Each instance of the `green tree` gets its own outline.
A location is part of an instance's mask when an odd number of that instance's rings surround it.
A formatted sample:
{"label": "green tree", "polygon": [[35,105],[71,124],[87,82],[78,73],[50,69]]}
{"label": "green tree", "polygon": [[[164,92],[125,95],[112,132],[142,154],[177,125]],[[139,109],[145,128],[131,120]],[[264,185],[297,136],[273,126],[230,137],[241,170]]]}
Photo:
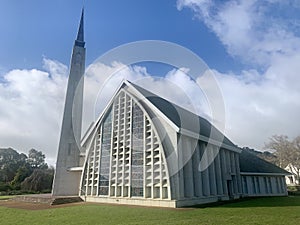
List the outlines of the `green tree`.
{"label": "green tree", "polygon": [[46,189],[50,190],[52,185],[54,170],[53,168],[48,169],[48,165],[45,161],[45,155],[40,151],[33,149],[29,150],[28,158],[24,153],[19,153],[15,150],[11,148],[0,148],[0,191],[6,193],[12,190],[18,190],[41,191]]}
{"label": "green tree", "polygon": [[27,157],[26,155],[22,153],[20,154],[15,150],[11,148],[0,148],[0,182],[9,182],[13,180],[18,169],[27,163],[26,162]]}

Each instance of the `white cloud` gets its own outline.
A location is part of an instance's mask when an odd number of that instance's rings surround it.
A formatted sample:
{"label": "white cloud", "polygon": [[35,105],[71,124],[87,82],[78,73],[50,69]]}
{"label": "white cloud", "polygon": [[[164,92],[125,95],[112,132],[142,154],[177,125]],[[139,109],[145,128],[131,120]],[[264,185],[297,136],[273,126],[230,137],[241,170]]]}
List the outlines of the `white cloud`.
{"label": "white cloud", "polygon": [[[0,102],[1,106],[0,115],[0,147],[13,147],[22,152],[26,152],[33,147],[46,153],[47,161],[53,165],[55,164],[60,132],[67,81],[67,75],[68,71],[66,66],[57,61],[44,58],[44,71],[34,69],[30,70],[20,70],[16,69],[9,72],[3,76],[4,82],[0,83]],[[124,78],[138,84],[151,91],[184,107],[203,112],[203,108],[194,107],[196,104],[193,95],[201,96],[194,83],[181,71],[173,69],[166,75],[166,79],[159,77],[154,77],[147,73],[146,68],[138,66],[128,66],[115,62],[110,65],[106,65],[96,62],[88,66],[85,78],[84,97],[83,132],[87,129],[91,122],[97,118],[112,96]],[[176,86],[180,83],[180,87]]]}
{"label": "white cloud", "polygon": [[248,71],[244,71],[239,76],[235,75],[221,74],[215,71],[223,93],[226,109],[226,122],[227,128],[225,133],[236,143],[242,146],[250,146],[261,150],[265,142],[267,142],[269,137],[275,134],[285,134],[291,137],[294,137],[300,134],[300,128],[296,125],[300,114],[300,92],[289,85],[282,84],[289,81],[285,79],[282,83],[277,81],[276,78],[268,77],[269,70],[256,80],[248,82]]}
{"label": "white cloud", "polygon": [[[0,84],[0,103],[3,107],[0,111],[0,126],[1,146],[11,146],[22,151],[27,151],[33,147],[45,152],[50,163],[54,165],[58,145],[67,77],[67,68],[60,63],[49,59],[44,59],[44,65],[45,71],[33,70],[12,70],[4,76],[6,82]],[[294,124],[300,112],[299,100],[300,95],[296,85],[300,78],[293,83],[296,88],[290,88],[288,78],[296,76],[292,72],[277,83],[277,72],[284,68],[278,65],[270,67],[262,76],[256,70],[244,71],[237,76],[233,74],[224,74],[214,71],[223,93],[226,109],[226,133],[236,144],[260,148],[270,135],[277,133],[284,133],[292,136],[299,132],[299,128]],[[144,67],[134,66],[126,66],[120,63],[114,63],[110,66],[99,63],[94,63],[88,67],[85,79],[83,130],[87,129],[88,125],[97,118],[99,114],[105,106],[122,80],[127,79],[167,99],[193,111],[203,116],[209,117],[210,112],[207,101],[199,88],[185,73],[188,69],[175,70],[169,71],[164,78],[151,76]],[[300,58],[294,58],[294,68],[300,67],[297,62]],[[99,91],[103,89],[98,97]]]}
{"label": "white cloud", "polygon": [[21,151],[26,152],[31,148],[35,148],[46,152],[49,157],[49,161],[53,162],[55,158],[56,147],[58,143],[59,131],[62,112],[63,100],[67,78],[66,75],[67,67],[58,62],[53,61],[48,59],[44,59],[44,66],[46,71],[42,71],[34,69],[30,70],[13,70],[4,75],[4,83],[0,83],[0,103],[1,107],[0,114],[0,143],[1,147],[14,147]]}
{"label": "white cloud", "polygon": [[293,1],[255,1],[230,0],[225,2],[196,0],[177,0],[177,6],[180,11],[186,7],[191,9],[195,14],[210,30],[214,32],[226,48],[230,55],[243,62],[254,67],[254,69],[243,71],[238,74],[231,73],[223,74],[215,70],[224,98],[226,109],[226,123],[227,127],[226,134],[236,143],[242,146],[248,146],[261,149],[270,136],[276,134],[286,134],[292,137],[300,134],[300,128],[297,121],[300,114],[300,91],[299,87],[300,77],[299,73],[300,69],[299,61],[300,57],[299,17],[294,14],[294,7],[300,7]]}
{"label": "white cloud", "polygon": [[300,40],[291,29],[291,26],[299,32],[299,25],[295,25],[299,18],[290,17],[287,15],[281,17],[277,15],[280,11],[287,10],[291,8],[292,1],[261,1],[255,0],[249,1],[235,0],[225,1],[199,0],[177,0],[177,8],[181,10],[186,7],[192,9],[196,16],[212,30],[220,40],[226,48],[229,54],[242,60],[247,63],[257,64],[261,66],[268,66],[273,63],[276,57],[290,55],[300,50]]}
{"label": "white cloud", "polygon": [[[298,100],[300,96],[297,85],[300,78],[296,72],[290,72],[289,76],[282,76],[279,83],[277,79],[278,74],[273,71],[281,73],[280,69],[285,69],[277,64],[270,67],[265,73],[261,74],[255,70],[242,71],[242,74],[222,74],[215,70],[213,70],[223,94],[226,110],[226,133],[233,141],[241,146],[249,146],[261,149],[264,143],[271,135],[283,133],[294,137],[300,131],[298,127],[294,125],[300,112],[300,104]],[[105,106],[122,80],[126,79],[135,83],[151,91],[156,94],[196,113],[209,119],[211,115],[209,103],[199,86],[184,73],[189,71],[184,68],[180,70],[174,69],[168,72],[164,78],[160,77],[154,77],[147,73],[146,68],[137,66],[126,66],[120,63],[114,63],[110,66],[99,63],[95,63],[88,68],[85,83],[88,87],[84,97],[90,101],[85,101],[86,107],[89,113],[85,115],[85,128],[87,128],[90,122],[97,118],[99,114]],[[298,63],[297,65],[298,58],[293,58],[293,68],[297,71]],[[290,85],[289,79],[296,76],[298,79]],[[291,65],[291,59],[289,59],[289,65]],[[101,91],[100,96],[98,96],[100,89]],[[111,79],[107,79],[111,74]],[[200,82],[206,82],[204,79]],[[293,84],[295,88],[291,88]]]}
{"label": "white cloud", "polygon": [[[185,73],[186,72],[184,68],[171,70],[163,77],[158,77],[148,74],[146,67],[134,66],[127,66],[121,63],[114,62],[112,65],[106,65],[96,62],[88,66],[85,79],[83,131],[87,129],[93,120],[94,122],[107,104],[122,81],[126,79],[166,99],[192,111],[208,118],[210,112],[203,94],[196,83],[189,78]],[[199,96],[196,99],[195,96]]]}

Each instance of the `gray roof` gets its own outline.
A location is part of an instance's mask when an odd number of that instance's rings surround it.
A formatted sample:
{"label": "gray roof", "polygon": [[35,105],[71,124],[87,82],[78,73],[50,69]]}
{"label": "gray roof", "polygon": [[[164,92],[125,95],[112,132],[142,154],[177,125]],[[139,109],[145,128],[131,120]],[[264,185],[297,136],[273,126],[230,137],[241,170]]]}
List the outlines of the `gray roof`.
{"label": "gray roof", "polygon": [[[205,119],[175,104],[170,102],[139,86],[130,82],[129,83],[136,89],[167,117],[174,123],[177,127],[186,129],[193,132],[198,133],[203,136],[208,137],[212,131],[218,133],[222,135],[222,133],[209,122]],[[240,156],[240,171],[248,173],[263,173],[284,174],[288,175],[289,173],[283,169],[258,157],[252,153],[244,149],[240,149],[243,151],[239,154]],[[237,147],[228,138],[224,136],[223,143],[232,146]],[[195,126],[195,122],[199,122],[199,126]]]}
{"label": "gray roof", "polygon": [[172,103],[165,99],[160,97],[149,91],[131,82],[128,82],[136,89],[146,98],[157,108],[174,123],[177,127],[185,129],[201,135],[202,136],[209,138],[212,131],[216,137],[223,137],[223,143],[230,146],[238,147],[235,145],[216,128],[207,120],[202,117],[195,114],[173,103]]}
{"label": "gray roof", "polygon": [[284,174],[289,175],[290,173],[283,169],[275,165],[260,158],[254,154],[248,151],[249,150],[242,149],[242,152],[239,154],[240,160],[239,159],[240,165],[240,170],[241,172],[252,173],[269,173]]}

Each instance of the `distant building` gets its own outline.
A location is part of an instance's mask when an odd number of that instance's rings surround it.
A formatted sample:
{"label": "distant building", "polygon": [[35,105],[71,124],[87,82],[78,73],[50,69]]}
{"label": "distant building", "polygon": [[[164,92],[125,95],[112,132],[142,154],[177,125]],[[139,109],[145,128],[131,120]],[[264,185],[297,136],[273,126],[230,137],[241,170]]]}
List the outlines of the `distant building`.
{"label": "distant building", "polygon": [[300,185],[299,180],[300,179],[298,179],[300,175],[299,173],[299,169],[291,163],[290,163],[286,166],[285,170],[291,173],[289,174],[291,175],[287,175],[286,178],[286,184],[289,185],[293,186],[296,185]]}
{"label": "distant building", "polygon": [[[287,195],[285,180],[286,171],[253,155],[245,150],[241,150],[226,137],[220,142],[216,140],[208,140],[212,131],[218,136],[223,136],[215,127],[206,120],[152,93],[135,84],[124,81],[98,119],[84,136],[78,148],[75,135],[81,132],[81,117],[82,97],[74,94],[77,84],[81,96],[82,94],[81,84],[85,54],[83,35],[83,14],[82,14],[78,36],[73,51],[66,102],[57,161],[53,192],[54,196],[78,195],[88,201],[127,204],[172,207],[177,207],[214,202],[221,200],[237,199],[246,196],[282,196]],[[75,120],[71,118],[73,107],[75,107]],[[198,123],[199,127],[195,126],[194,121]]]}

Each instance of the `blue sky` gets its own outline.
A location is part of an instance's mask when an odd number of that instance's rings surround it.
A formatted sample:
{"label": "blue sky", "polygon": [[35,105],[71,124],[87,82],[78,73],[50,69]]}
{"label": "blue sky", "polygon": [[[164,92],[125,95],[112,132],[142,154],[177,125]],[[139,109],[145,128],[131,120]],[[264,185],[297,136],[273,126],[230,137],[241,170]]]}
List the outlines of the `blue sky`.
{"label": "blue sky", "polygon": [[[87,105],[94,106],[99,89],[104,80],[101,74],[118,69],[122,62],[109,65],[96,64],[95,60],[104,53],[120,45],[135,41],[148,40],[160,40],[173,42],[191,50],[203,59],[214,74],[223,96],[226,124],[225,134],[236,144],[261,149],[273,134],[284,134],[292,138],[300,134],[298,123],[300,112],[300,62],[300,2],[291,0],[254,0],[250,1],[236,0],[221,1],[217,0],[127,0],[93,1],[85,0],[85,37],[87,52],[87,65],[85,97]],[[59,136],[70,57],[79,22],[83,1],[67,0],[42,1],[38,0],[1,0],[0,5],[0,138],[0,147],[13,147],[24,152],[33,147],[45,151],[50,163],[54,164]],[[177,84],[192,101],[197,99],[201,102],[196,104],[197,113],[206,112],[203,99],[194,87],[201,82],[205,85],[205,80],[197,78],[194,83],[181,71],[161,64],[143,63],[138,66],[126,67],[111,83],[116,83],[122,78],[133,80],[158,76],[164,77]],[[157,82],[150,79],[147,88],[184,107],[190,108],[181,95],[170,90],[164,81]],[[87,116],[84,120],[84,128],[92,119]],[[105,99],[110,98],[108,93],[102,93]],[[114,89],[113,85],[107,87]]]}
{"label": "blue sky", "polygon": [[[209,66],[217,68],[221,71],[237,70],[241,68],[240,62],[227,54],[225,49],[218,39],[205,25],[195,18],[192,11],[187,9],[181,11],[177,10],[176,1],[142,1],[136,0],[122,1],[112,0],[110,1],[86,1],[85,8],[85,37],[88,51],[87,58],[87,64],[91,63],[98,57],[110,49],[129,42],[148,39],[169,41],[174,42],[190,49],[204,59]],[[5,71],[16,68],[41,68],[43,56],[57,60],[68,65],[72,46],[77,30],[82,1],[66,0],[62,1],[56,0],[50,1],[28,0],[1,1],[0,16],[1,39],[0,48],[0,67]]]}

